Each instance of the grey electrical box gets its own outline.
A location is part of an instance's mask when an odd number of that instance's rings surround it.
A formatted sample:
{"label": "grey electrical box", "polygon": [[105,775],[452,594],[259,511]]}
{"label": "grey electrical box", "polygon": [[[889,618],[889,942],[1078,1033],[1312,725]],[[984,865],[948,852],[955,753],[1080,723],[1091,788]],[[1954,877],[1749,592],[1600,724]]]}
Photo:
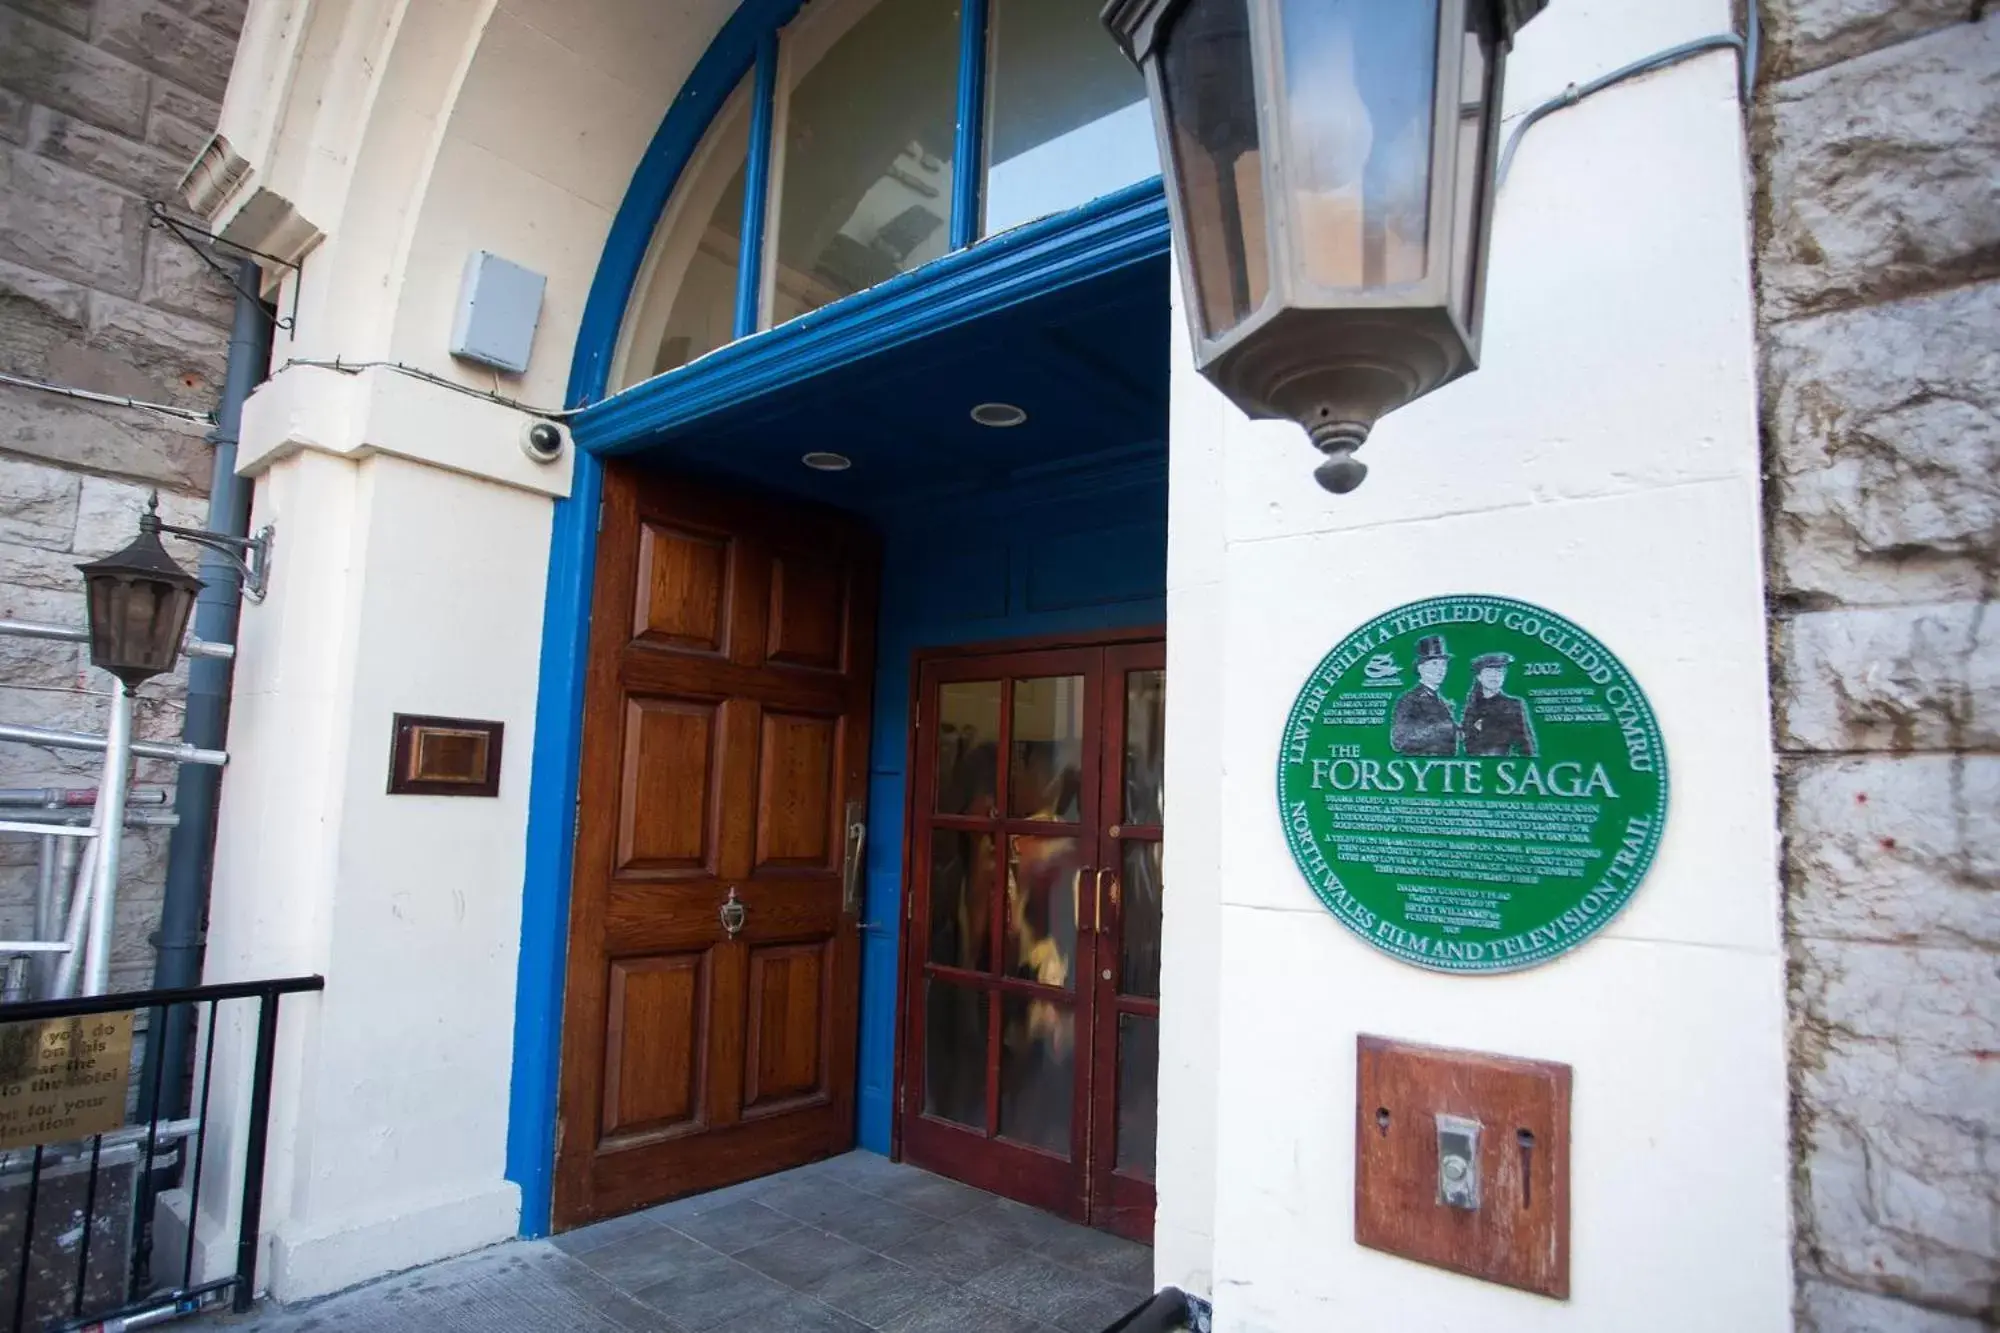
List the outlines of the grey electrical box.
{"label": "grey electrical box", "polygon": [[451,355],[517,374],[526,371],[546,280],[544,276],[484,250],[469,255],[464,269],[450,348]]}

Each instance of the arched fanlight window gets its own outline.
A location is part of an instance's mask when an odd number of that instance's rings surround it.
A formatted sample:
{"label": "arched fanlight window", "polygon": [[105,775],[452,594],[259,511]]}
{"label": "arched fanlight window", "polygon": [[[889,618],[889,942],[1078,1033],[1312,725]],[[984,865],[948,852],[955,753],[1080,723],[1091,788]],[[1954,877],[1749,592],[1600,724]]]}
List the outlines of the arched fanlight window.
{"label": "arched fanlight window", "polygon": [[[1143,81],[1100,26],[1096,0],[815,0],[780,31],[768,71],[752,71],[722,106],[662,214],[628,312],[613,384],[619,389],[687,363],[748,332],[773,327],[1004,230],[1081,204],[1159,173]],[[765,197],[745,209],[746,181],[766,181]],[[758,140],[760,102],[770,134]]]}

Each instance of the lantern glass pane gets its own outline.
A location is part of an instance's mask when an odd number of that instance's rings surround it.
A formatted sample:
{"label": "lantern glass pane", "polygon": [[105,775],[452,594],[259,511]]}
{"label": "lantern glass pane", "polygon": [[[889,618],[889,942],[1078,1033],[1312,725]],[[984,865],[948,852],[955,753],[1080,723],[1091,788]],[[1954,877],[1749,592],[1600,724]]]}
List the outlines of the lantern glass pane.
{"label": "lantern glass pane", "polygon": [[1304,278],[1324,288],[1369,289],[1420,281],[1426,276],[1438,14],[1437,0],[1283,0],[1280,13],[1286,77],[1283,121],[1288,142],[1287,186]]}
{"label": "lantern glass pane", "polygon": [[1262,161],[1259,143],[1247,0],[1189,0],[1167,34],[1159,67],[1196,302],[1206,334],[1214,338],[1235,326],[1263,303],[1269,285]]}
{"label": "lantern glass pane", "polygon": [[1490,12],[1484,4],[1468,4],[1462,47],[1457,129],[1454,150],[1454,171],[1452,259],[1454,267],[1453,306],[1466,333],[1477,335],[1478,313],[1474,308],[1479,267],[1483,263],[1484,238],[1480,233],[1487,180],[1487,122],[1494,109],[1490,106],[1493,69],[1493,47]]}

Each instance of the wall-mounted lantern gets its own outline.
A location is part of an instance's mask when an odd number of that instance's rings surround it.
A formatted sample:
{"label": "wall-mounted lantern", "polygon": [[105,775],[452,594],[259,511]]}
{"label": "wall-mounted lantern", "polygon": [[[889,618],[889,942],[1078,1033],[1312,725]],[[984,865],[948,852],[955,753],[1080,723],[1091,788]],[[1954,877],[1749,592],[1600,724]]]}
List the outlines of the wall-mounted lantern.
{"label": "wall-mounted lantern", "polygon": [[129,689],[174,668],[202,581],[181,568],[161,545],[156,495],[139,521],[139,534],[128,546],[110,556],[78,566],[85,578],[92,664],[118,677]]}
{"label": "wall-mounted lantern", "polygon": [[139,533],[128,546],[107,557],[77,566],[85,578],[91,663],[121,679],[128,689],[175,668],[194,602],[205,583],[174,562],[160,540],[162,534],[175,535],[217,552],[238,570],[245,598],[260,602],[266,590],[273,529],[269,524],[250,539],[165,524],[159,520],[157,493],[139,519]]}
{"label": "wall-mounted lantern", "polygon": [[1328,490],[1345,494],[1361,482],[1367,467],[1353,457],[1378,418],[1476,367],[1505,56],[1517,32],[1548,0],[1109,0],[1103,22],[1147,78],[1199,369],[1251,416],[1297,420],[1326,457],[1314,474]]}

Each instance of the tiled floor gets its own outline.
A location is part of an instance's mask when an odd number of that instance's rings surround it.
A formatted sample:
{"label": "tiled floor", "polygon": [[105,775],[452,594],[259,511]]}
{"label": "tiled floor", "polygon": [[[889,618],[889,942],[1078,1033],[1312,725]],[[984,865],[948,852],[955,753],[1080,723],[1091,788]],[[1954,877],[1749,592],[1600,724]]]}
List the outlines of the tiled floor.
{"label": "tiled floor", "polygon": [[491,1333],[502,1330],[622,1330],[626,1333],[859,1333],[1098,1333],[1152,1293],[1150,1249],[867,1153],[856,1153],[565,1234],[552,1241],[511,1244],[406,1274],[311,1305],[210,1322],[209,1327],[268,1333]]}

